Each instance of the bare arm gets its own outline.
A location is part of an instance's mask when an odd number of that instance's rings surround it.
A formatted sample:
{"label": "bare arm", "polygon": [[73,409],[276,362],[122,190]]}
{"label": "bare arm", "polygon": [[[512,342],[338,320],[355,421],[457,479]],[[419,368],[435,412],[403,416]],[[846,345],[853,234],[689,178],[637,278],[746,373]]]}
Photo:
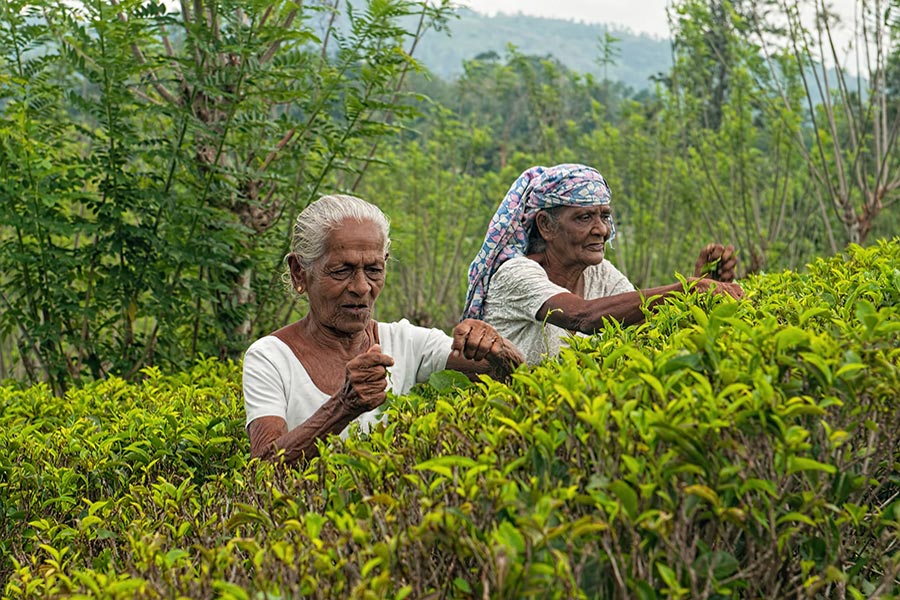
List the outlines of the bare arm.
{"label": "bare arm", "polygon": [[[590,300],[586,300],[574,294],[562,293],[549,298],[541,307],[536,316],[537,321],[545,321],[558,327],[590,334],[603,327],[603,318],[613,319],[625,326],[644,321],[644,314],[641,309],[643,298],[655,297],[648,303],[651,307],[663,302],[670,293],[683,291],[682,283],[677,283]],[[742,289],[738,284],[715,281],[707,278],[691,279],[695,283],[691,290],[697,292],[704,292],[711,290],[717,294],[726,294],[738,299],[742,298],[744,294]]]}
{"label": "bare arm", "polygon": [[354,358],[347,363],[345,384],[339,392],[331,397],[306,421],[288,432],[285,420],[276,416],[259,417],[251,422],[248,428],[252,456],[273,459],[284,449],[286,462],[295,462],[304,458],[308,460],[317,455],[317,440],[331,434],[338,434],[352,421],[360,415],[373,409],[382,404],[386,397],[386,369],[393,364],[393,358],[381,353],[380,345],[374,345],[369,351]]}
{"label": "bare arm", "polygon": [[524,357],[514,345],[503,337],[490,325],[483,321],[472,319],[465,319],[454,328],[450,357],[447,362],[447,368],[459,371],[474,380],[480,374],[486,374],[499,381],[506,380],[515,368],[524,362]]}

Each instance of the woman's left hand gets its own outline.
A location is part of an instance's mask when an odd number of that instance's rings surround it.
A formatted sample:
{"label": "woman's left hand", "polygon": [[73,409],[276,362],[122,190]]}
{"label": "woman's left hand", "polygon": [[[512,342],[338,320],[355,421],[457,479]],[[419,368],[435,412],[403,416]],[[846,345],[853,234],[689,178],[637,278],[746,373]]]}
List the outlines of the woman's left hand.
{"label": "woman's left hand", "polygon": [[463,356],[469,360],[479,361],[499,351],[502,345],[502,337],[494,328],[483,321],[475,319],[467,319],[460,322],[454,329],[452,333],[453,339],[451,351],[455,356]]}
{"label": "woman's left hand", "polygon": [[463,357],[475,362],[486,360],[491,364],[494,378],[504,378],[519,365],[525,362],[524,357],[513,344],[504,338],[490,325],[483,321],[475,319],[467,319],[460,322],[453,330],[453,340],[451,348],[451,357]]}

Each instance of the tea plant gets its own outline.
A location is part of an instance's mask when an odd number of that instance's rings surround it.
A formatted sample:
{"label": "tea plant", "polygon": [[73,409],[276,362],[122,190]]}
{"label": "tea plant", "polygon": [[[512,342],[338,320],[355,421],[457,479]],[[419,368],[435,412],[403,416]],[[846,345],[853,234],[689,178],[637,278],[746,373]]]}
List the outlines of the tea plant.
{"label": "tea plant", "polygon": [[55,398],[45,386],[0,390],[0,574],[5,597],[192,598],[888,598],[900,596],[900,475],[898,471],[900,370],[900,241],[896,240],[813,263],[805,273],[782,272],[747,280],[746,302],[686,294],[657,308],[643,325],[622,329],[612,323],[592,338],[577,340],[558,360],[518,371],[508,385],[488,380],[469,386],[445,374],[407,396],[389,399],[387,424],[369,434],[320,444],[321,457],[293,469],[248,460],[237,364],[206,360],[188,372],[167,376],[149,368],[140,384],[109,378]]}

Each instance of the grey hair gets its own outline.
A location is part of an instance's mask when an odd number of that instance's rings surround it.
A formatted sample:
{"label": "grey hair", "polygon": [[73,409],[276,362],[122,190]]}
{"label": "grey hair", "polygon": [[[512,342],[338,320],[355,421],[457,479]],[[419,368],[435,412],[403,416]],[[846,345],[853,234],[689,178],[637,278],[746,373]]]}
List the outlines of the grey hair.
{"label": "grey hair", "polygon": [[361,222],[368,221],[374,224],[384,238],[384,253],[387,254],[390,244],[388,217],[376,206],[355,196],[336,194],[323,196],[310,204],[299,214],[294,224],[290,250],[296,257],[300,265],[305,269],[309,268],[313,263],[324,255],[328,234],[347,218]]}

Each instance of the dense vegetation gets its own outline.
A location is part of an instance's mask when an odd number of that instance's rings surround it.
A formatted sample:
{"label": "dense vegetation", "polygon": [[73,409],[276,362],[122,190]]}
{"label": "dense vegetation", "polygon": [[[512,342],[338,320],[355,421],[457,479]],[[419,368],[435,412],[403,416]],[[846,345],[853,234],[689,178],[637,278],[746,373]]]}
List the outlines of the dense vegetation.
{"label": "dense vegetation", "polygon": [[[414,58],[424,35],[440,34],[453,12],[449,3],[370,0],[347,12],[338,0],[164,3],[135,1],[0,0],[0,416],[0,588],[5,598],[351,597],[850,598],[898,597],[900,329],[900,208],[899,22],[878,3],[859,1],[860,23],[849,58],[832,45],[837,26],[821,0],[679,0],[672,3],[673,66],[637,90],[613,79],[626,45],[598,27],[594,76],[525,45],[483,49],[452,79],[435,78]],[[552,362],[517,372],[509,385],[488,381],[470,386],[446,374],[386,406],[387,424],[370,435],[323,443],[320,458],[298,469],[248,461],[237,359],[250,340],[297,317],[305,307],[283,291],[282,263],[293,216],[321,193],[344,190],[375,201],[393,218],[392,260],[378,315],[448,328],[459,316],[467,267],[494,209],[515,176],[532,164],[589,162],[609,178],[619,233],[611,258],[639,286],[660,283],[689,268],[700,245],[714,239],[739,246],[749,298],[743,303],[690,294],[663,305],[641,326],[621,329],[613,324]]]}
{"label": "dense vegetation", "polygon": [[468,387],[444,373],[408,396],[390,398],[386,424],[366,437],[332,438],[311,465],[289,470],[249,461],[236,364],[207,359],[182,374],[168,376],[147,368],[138,384],[111,377],[55,397],[48,385],[0,389],[0,576],[4,597],[191,598],[523,598],[888,598],[900,595],[900,472],[897,453],[900,441],[900,238],[812,263],[806,273],[787,271],[749,278],[745,302],[689,294],[659,307],[644,325],[622,329],[613,324],[552,362],[517,372],[508,386],[488,380]]}

